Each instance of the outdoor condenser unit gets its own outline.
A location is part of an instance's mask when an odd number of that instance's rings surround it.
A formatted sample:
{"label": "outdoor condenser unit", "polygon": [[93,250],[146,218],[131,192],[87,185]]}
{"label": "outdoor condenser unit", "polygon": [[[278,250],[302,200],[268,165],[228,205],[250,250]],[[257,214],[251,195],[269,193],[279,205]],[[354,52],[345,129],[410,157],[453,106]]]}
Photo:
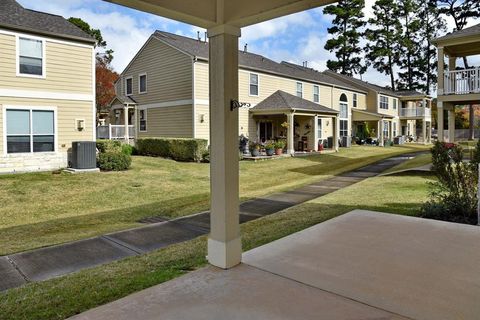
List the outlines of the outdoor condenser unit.
{"label": "outdoor condenser unit", "polygon": [[72,158],[71,160],[72,168],[77,169],[96,169],[96,142],[92,141],[79,141],[72,143]]}

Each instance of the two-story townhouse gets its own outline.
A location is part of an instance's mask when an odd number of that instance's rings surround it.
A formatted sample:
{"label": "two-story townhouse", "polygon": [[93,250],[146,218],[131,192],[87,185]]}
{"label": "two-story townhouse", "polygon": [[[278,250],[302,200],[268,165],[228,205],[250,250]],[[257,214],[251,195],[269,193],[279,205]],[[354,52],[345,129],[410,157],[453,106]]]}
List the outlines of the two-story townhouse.
{"label": "two-story townhouse", "polygon": [[[457,67],[457,63],[458,59],[466,58],[468,64],[468,57],[480,55],[480,23],[468,28],[447,34],[434,40],[433,43],[437,46],[438,56],[438,88],[437,93],[438,123],[438,140],[455,142],[455,110],[456,106],[480,104],[480,66],[471,66]],[[470,111],[470,139],[474,139],[474,113]],[[444,132],[444,111],[448,111],[448,131]],[[448,64],[445,63],[448,56]],[[445,71],[445,64],[448,66]]]}
{"label": "two-story townhouse", "polygon": [[1,0],[0,5],[0,135],[0,172],[9,172],[47,170],[67,167],[67,155],[73,141],[95,141],[95,70],[94,39],[60,16],[25,9],[14,0]]}
{"label": "two-story townhouse", "polygon": [[428,144],[431,140],[431,97],[417,91],[396,91],[348,76],[339,74],[331,71],[325,71],[325,73],[357,87],[367,91],[367,106],[365,110],[353,109],[353,130],[354,134],[360,130],[362,126],[367,125],[376,131],[380,146],[386,140],[392,140],[397,137],[409,136]]}
{"label": "two-story townhouse", "polygon": [[[245,50],[239,52],[239,101],[249,105],[239,109],[239,135],[247,136],[251,140],[266,140],[285,138],[290,152],[318,149],[319,142],[336,149],[339,136],[343,138],[344,144],[348,146],[348,139],[351,135],[352,107],[366,108],[366,92],[342,81],[313,70],[284,62],[278,63],[263,56]],[[114,128],[118,131],[127,132],[128,138],[134,135],[139,138],[160,136],[177,137],[189,137],[209,139],[210,134],[208,42],[156,30],[123,72],[116,84],[117,96],[112,103]]]}

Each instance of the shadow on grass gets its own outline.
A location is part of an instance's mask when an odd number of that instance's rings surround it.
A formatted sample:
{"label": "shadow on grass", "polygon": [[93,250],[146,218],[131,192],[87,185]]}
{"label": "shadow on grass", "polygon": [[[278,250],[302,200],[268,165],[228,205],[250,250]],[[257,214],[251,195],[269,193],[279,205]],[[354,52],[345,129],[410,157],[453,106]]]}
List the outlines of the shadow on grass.
{"label": "shadow on grass", "polygon": [[159,216],[171,218],[208,209],[210,200],[209,193],[200,193],[194,195],[172,199],[165,201],[153,202],[145,205],[101,212],[94,212],[89,214],[72,217],[64,218],[0,229],[0,255],[4,255],[41,247],[77,240],[126,229],[140,225],[137,221],[143,218],[155,216]]}

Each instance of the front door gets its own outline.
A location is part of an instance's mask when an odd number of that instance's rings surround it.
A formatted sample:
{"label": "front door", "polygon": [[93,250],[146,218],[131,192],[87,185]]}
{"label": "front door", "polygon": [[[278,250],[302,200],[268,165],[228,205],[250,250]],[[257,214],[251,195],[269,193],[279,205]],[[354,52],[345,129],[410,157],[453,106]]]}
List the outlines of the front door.
{"label": "front door", "polygon": [[260,122],[259,125],[259,137],[261,142],[264,142],[268,140],[272,140],[273,138],[273,123],[271,122]]}

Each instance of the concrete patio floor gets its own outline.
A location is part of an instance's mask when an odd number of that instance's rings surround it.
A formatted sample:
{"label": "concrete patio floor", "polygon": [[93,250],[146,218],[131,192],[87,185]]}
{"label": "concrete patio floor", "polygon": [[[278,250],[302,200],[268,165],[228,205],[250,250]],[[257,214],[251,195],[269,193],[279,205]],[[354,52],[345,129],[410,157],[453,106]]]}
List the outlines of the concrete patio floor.
{"label": "concrete patio floor", "polygon": [[242,265],[227,271],[208,266],[184,276],[142,291],[72,318],[77,320],[118,319],[325,319],[423,319],[427,320],[456,319],[480,319],[480,277],[478,273],[480,266],[480,227],[470,226],[360,210],[356,210],[245,253]]}

